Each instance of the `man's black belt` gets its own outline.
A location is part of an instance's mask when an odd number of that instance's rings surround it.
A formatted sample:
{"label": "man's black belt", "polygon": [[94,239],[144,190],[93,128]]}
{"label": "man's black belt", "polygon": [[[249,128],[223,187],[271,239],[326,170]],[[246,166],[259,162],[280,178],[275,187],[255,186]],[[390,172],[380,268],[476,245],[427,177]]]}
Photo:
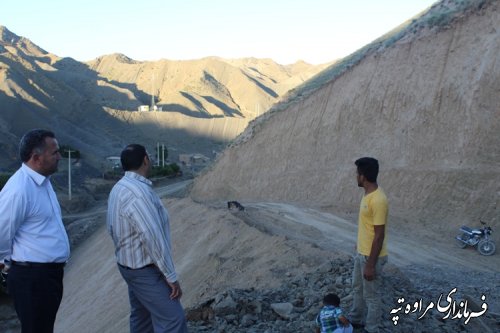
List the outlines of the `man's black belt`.
{"label": "man's black belt", "polygon": [[49,263],[29,262],[25,262],[11,261],[11,264],[15,266],[27,267],[34,268],[64,268],[66,264],[67,263]]}
{"label": "man's black belt", "polygon": [[129,270],[139,270],[147,268],[153,267],[156,265],[152,264],[149,264],[145,266],[138,268],[132,268],[122,265],[118,263],[119,266],[124,269]]}

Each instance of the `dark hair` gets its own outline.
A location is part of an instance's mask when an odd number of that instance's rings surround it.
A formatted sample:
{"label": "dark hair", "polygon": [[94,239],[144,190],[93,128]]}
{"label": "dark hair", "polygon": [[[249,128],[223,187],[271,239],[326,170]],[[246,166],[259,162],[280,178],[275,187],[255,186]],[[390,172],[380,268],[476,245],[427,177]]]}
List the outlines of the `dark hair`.
{"label": "dark hair", "polygon": [[340,299],[338,295],[331,293],[326,295],[325,295],[323,299],[323,303],[326,305],[332,305],[338,307],[340,304]]}
{"label": "dark hair", "polygon": [[51,138],[55,138],[55,134],[50,131],[42,129],[33,129],[24,134],[20,141],[19,146],[19,155],[22,162],[26,162],[29,161],[34,152],[39,153],[43,152],[45,148],[45,138],[49,137]]}
{"label": "dark hair", "polygon": [[147,154],[145,147],[139,144],[131,144],[124,148],[124,149],[121,153],[121,161],[122,167],[124,171],[135,170],[139,169],[143,162],[144,157],[148,155]]}
{"label": "dark hair", "polygon": [[379,170],[379,166],[378,161],[374,158],[368,157],[364,157],[355,161],[355,165],[357,166],[357,170],[359,175],[363,175],[366,179],[368,181],[372,183],[376,183]]}

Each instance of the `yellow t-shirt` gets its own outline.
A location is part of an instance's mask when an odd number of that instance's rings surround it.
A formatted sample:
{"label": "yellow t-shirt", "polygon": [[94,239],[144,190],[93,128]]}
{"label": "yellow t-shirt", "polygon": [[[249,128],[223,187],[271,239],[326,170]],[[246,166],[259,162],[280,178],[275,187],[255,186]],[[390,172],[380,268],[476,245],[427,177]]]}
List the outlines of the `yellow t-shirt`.
{"label": "yellow t-shirt", "polygon": [[[374,229],[374,225],[387,225],[388,209],[388,201],[386,196],[382,189],[379,186],[376,191],[363,196],[360,206],[358,226],[358,234],[357,249],[358,253],[366,256],[370,255],[372,245],[375,234]],[[387,252],[386,244],[387,240],[387,229],[385,229],[385,235],[382,248],[379,257],[386,256]]]}

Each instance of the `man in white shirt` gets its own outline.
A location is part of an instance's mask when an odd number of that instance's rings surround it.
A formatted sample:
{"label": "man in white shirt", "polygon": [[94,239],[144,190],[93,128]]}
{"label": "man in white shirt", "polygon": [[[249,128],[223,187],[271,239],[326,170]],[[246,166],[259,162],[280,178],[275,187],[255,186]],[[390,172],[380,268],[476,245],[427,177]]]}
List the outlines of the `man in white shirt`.
{"label": "man in white shirt", "polygon": [[115,244],[115,251],[118,267],[121,274],[128,286],[129,298],[131,308],[130,323],[130,333],[187,333],[187,327],[184,312],[180,302],[182,291],[175,271],[172,255],[170,238],[169,216],[158,195],[153,191],[151,181],[147,179],[151,169],[151,162],[143,145],[131,144],[124,149],[121,154],[121,163],[126,175],[114,186],[110,194],[108,203],[107,224],[108,230]]}
{"label": "man in white shirt", "polygon": [[8,269],[7,283],[9,292],[13,299],[15,308],[22,326],[22,333],[52,333],[56,316],[62,298],[64,266],[69,257],[70,252],[69,241],[62,220],[60,207],[50,181],[50,176],[57,171],[61,157],[57,140],[52,132],[40,129],[34,129],[25,134],[21,140],[19,150],[22,165],[8,181],[0,193],[0,268]]}

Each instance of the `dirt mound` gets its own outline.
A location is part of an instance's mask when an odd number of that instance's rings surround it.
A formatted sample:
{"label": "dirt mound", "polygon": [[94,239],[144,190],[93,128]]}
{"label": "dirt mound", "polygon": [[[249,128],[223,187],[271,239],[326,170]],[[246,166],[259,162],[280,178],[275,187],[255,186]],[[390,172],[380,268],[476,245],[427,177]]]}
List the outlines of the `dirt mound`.
{"label": "dirt mound", "polygon": [[[284,279],[314,271],[319,265],[332,258],[332,254],[306,243],[280,236],[263,233],[248,225],[225,209],[218,209],[194,203],[188,198],[183,199],[170,199],[166,201],[171,219],[172,237],[176,267],[184,293],[183,304],[187,307],[194,307],[224,291],[233,288],[245,288],[250,285],[257,289],[279,287]],[[101,217],[101,227],[85,242],[72,252],[72,257],[65,273],[65,288],[63,300],[56,324],[56,332],[123,332],[128,330],[128,316],[129,308],[126,287],[116,267],[112,242],[103,224],[105,219]],[[91,219],[85,215],[84,219]]]}

